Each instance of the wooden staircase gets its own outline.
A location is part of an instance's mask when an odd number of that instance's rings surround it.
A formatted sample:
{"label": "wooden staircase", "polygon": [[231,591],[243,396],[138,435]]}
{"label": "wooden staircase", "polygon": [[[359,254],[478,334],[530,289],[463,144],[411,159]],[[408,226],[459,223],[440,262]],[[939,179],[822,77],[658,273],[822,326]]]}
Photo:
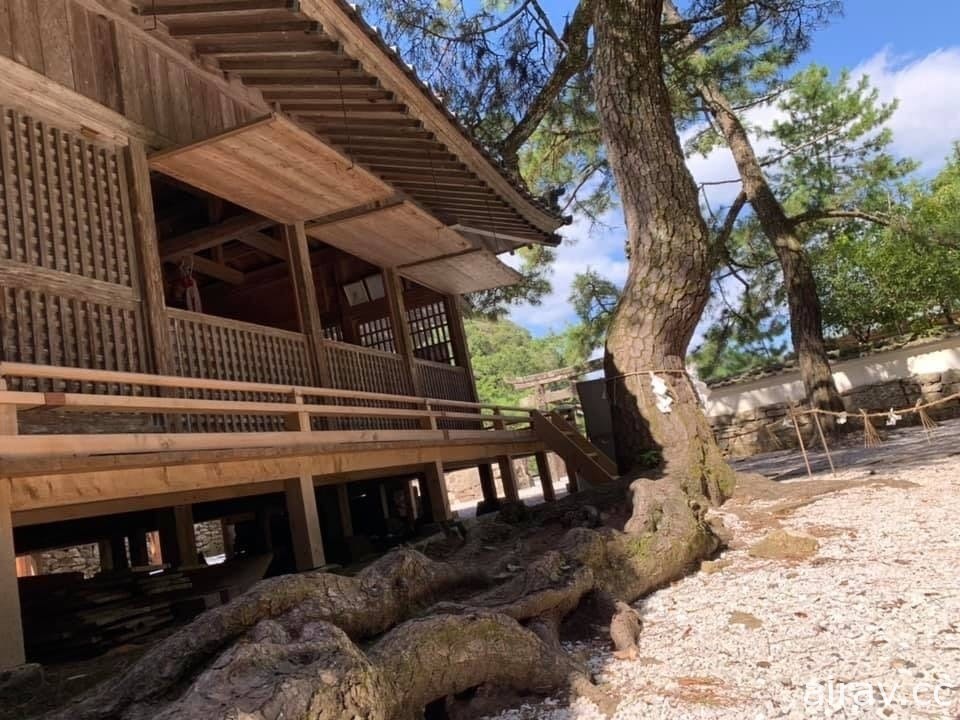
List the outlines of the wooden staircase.
{"label": "wooden staircase", "polygon": [[561,457],[569,468],[574,471],[590,484],[601,484],[609,482],[617,478],[619,474],[615,463],[605,454],[589,442],[576,427],[556,412],[542,413],[535,410],[532,414],[534,429],[539,439],[547,445],[548,449]]}

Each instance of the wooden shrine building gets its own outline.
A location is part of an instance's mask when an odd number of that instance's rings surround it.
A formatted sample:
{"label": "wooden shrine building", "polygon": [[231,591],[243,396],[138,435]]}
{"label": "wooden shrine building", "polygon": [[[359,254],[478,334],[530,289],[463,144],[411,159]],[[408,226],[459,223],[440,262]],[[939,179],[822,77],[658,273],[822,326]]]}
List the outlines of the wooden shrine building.
{"label": "wooden shrine building", "polygon": [[542,455],[556,431],[537,426],[551,422],[530,409],[486,407],[478,403],[460,313],[460,295],[517,281],[497,255],[531,243],[553,243],[562,220],[501,169],[406,65],[344,1],[325,0],[0,0],[0,502],[0,670],[25,660],[14,558],[19,554],[104,540],[120,555],[141,556],[145,532],[159,529],[164,563],[174,566],[194,562],[193,523],[206,520],[241,523],[280,503],[296,570],[342,561],[345,538],[368,532],[405,504],[406,520],[446,521],[450,516],[443,471],[479,466],[486,500],[497,501],[489,463],[502,464],[507,498],[517,498],[509,458]]}

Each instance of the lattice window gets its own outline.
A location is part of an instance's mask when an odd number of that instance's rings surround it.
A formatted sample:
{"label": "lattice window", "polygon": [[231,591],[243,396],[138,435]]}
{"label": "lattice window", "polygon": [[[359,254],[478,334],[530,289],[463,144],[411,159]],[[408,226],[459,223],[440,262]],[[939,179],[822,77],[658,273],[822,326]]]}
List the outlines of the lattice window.
{"label": "lattice window", "polygon": [[372,320],[359,323],[358,328],[360,343],[363,347],[368,347],[389,352],[396,352],[393,330],[389,317],[383,317]]}
{"label": "lattice window", "polygon": [[440,300],[426,305],[408,309],[407,313],[415,356],[421,359],[447,364],[455,364],[454,355],[445,303]]}
{"label": "lattice window", "polygon": [[338,323],[334,323],[322,326],[322,334],[324,338],[328,340],[342,342],[343,340],[343,333],[341,325]]}

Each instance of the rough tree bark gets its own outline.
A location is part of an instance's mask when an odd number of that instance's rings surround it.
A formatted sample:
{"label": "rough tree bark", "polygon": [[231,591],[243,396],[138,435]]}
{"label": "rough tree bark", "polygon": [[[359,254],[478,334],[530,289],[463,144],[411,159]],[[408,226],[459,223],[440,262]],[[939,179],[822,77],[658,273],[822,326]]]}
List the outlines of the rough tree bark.
{"label": "rough tree bark", "polygon": [[[606,0],[597,4],[595,15],[595,92],[603,137],[624,210],[628,238],[629,274],[607,336],[605,365],[619,465],[623,472],[637,466],[652,447],[661,449],[665,474],[678,480],[688,492],[719,501],[731,487],[732,473],[721,457],[684,366],[685,352],[708,299],[710,275],[717,262],[699,206],[696,187],[688,169],[674,124],[668,91],[664,82],[660,30],[662,0]],[[674,402],[670,413],[659,412],[651,388],[650,370],[668,383]]]}
{"label": "rough tree bark", "polygon": [[792,342],[797,353],[808,400],[813,407],[832,410],[842,410],[843,406],[832,375],[823,336],[821,306],[811,265],[795,227],[769,185],[746,129],[723,93],[715,86],[704,84],[700,88],[700,93],[723,135],[738,167],[744,190],[764,233],[773,247],[781,266],[788,299]]}

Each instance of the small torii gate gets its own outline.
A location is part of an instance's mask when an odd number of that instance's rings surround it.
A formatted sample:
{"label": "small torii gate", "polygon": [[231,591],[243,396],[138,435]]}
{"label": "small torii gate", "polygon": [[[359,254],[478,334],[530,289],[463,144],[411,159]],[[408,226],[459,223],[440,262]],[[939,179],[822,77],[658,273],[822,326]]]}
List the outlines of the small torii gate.
{"label": "small torii gate", "polygon": [[[516,390],[533,390],[532,396],[521,403],[525,405],[529,403],[541,412],[547,412],[552,409],[561,410],[562,414],[572,416],[580,403],[575,386],[576,380],[589,373],[603,370],[603,358],[596,358],[583,363],[558,369],[506,380]],[[563,461],[556,453],[550,452],[547,457],[553,477],[559,478],[561,474],[560,468]],[[576,490],[576,473],[569,466],[564,469],[568,479],[568,490],[572,492]],[[576,421],[574,417],[567,417],[572,422]]]}

